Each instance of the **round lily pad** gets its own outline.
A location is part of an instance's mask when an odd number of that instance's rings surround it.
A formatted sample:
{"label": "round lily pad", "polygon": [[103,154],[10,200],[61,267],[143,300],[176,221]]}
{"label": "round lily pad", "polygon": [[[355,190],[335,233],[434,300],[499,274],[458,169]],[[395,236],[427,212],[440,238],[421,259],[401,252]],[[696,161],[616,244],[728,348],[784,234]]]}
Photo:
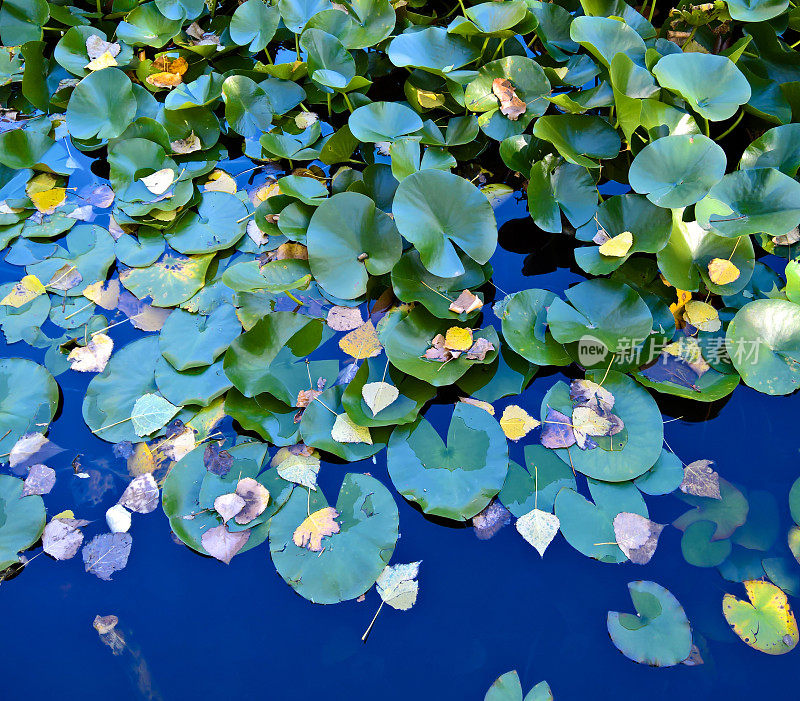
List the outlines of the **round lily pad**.
{"label": "round lily pad", "polygon": [[272,519],[269,531],[270,554],[278,573],[298,594],[315,603],[330,604],[357,598],[369,589],[390,560],[398,537],[398,509],[389,491],[376,479],[365,474],[347,473],[344,478],[335,507],[338,531],[322,538],[320,550],[314,551],[296,544],[295,532],[309,516],[329,506],[320,488],[313,492],[296,488],[285,506]]}
{"label": "round lily pad", "polygon": [[0,399],[0,452],[8,454],[18,439],[23,435],[30,432],[44,432],[55,414],[59,403],[59,390],[57,384],[47,369],[31,360],[20,358],[1,358],[0,363],[0,385],[3,389]]}
{"label": "round lily pad", "polygon": [[723,614],[735,633],[749,646],[762,652],[773,655],[784,654],[795,648],[800,637],[796,620],[785,593],[769,582],[759,581],[746,581],[744,584],[749,601],[742,600],[731,594],[726,594],[723,598],[722,606]]}
{"label": "round lily pad", "polygon": [[547,323],[548,308],[557,297],[553,292],[540,289],[528,289],[510,295],[503,306],[501,316],[503,336],[510,347],[517,353],[531,362],[541,365],[569,365],[572,360],[562,345],[553,338]]}
{"label": "round lily pad", "polygon": [[224,303],[207,315],[193,314],[177,308],[170,314],[161,330],[159,337],[159,346],[161,353],[177,371],[209,365],[225,352],[231,343],[241,332],[241,325],[232,306]]}
{"label": "round lily pad", "polygon": [[392,141],[420,130],[423,126],[422,119],[410,108],[398,103],[390,102],[374,102],[357,108],[350,116],[348,125],[353,136],[361,142],[373,142]]}
{"label": "round lily pad", "polygon": [[19,553],[34,544],[40,537],[44,529],[46,518],[45,506],[41,497],[35,494],[22,496],[23,480],[7,475],[0,475],[0,571],[18,562]]}
{"label": "round lily pad", "polygon": [[689,657],[692,646],[692,634],[690,625],[683,608],[671,592],[654,582],[646,581],[638,581],[627,584],[637,615],[609,611],[607,620],[608,632],[615,646],[627,657],[639,663],[660,667],[674,666]]}
{"label": "round lily pad", "polygon": [[508,450],[505,435],[496,420],[483,409],[460,402],[454,409],[445,444],[431,424],[424,418],[418,419],[413,425],[396,428],[391,437],[387,449],[387,462],[389,474],[398,492],[406,498],[418,504],[425,513],[463,521],[471,518],[484,509],[503,486],[508,468]]}

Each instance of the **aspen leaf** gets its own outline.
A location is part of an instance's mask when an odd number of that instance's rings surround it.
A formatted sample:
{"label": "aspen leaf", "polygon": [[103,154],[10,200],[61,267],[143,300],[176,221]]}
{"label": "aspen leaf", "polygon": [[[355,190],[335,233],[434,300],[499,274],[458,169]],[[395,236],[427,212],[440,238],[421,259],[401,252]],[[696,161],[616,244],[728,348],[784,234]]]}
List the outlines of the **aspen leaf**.
{"label": "aspen leaf", "polygon": [[677,301],[669,305],[669,308],[672,313],[678,328],[682,328],[684,324],[683,319],[683,313],[685,309],[685,305],[692,299],[692,292],[683,290],[676,289]]}
{"label": "aspen leaf", "polygon": [[118,65],[117,61],[110,51],[107,51],[102,54],[85,65],[85,68],[91,71],[95,71]]}
{"label": "aspen leaf", "polygon": [[714,307],[707,303],[699,301],[688,301],[685,305],[683,318],[687,323],[701,331],[714,332],[718,331],[721,327],[721,323],[718,312]]}
{"label": "aspen leaf", "polygon": [[237,186],[233,176],[222,170],[216,169],[209,175],[204,187],[204,191],[224,192],[230,194],[235,194],[237,191]]}
{"label": "aspen leaf", "polygon": [[729,260],[718,258],[714,258],[709,262],[708,267],[709,277],[714,284],[719,285],[725,285],[736,281],[740,275],[739,269]]}
{"label": "aspen leaf", "polygon": [[181,155],[191,153],[202,149],[202,145],[198,136],[192,131],[189,136],[183,139],[180,139],[170,142],[170,146],[173,152]]}
{"label": "aspen leaf", "polygon": [[327,315],[326,322],[330,328],[336,331],[351,331],[361,326],[364,322],[361,310],[357,307],[332,306]]}
{"label": "aspen leaf", "polygon": [[469,290],[465,288],[460,294],[456,300],[450,304],[449,309],[452,312],[458,314],[464,313],[469,314],[474,311],[481,309],[483,306],[483,302]]}
{"label": "aspen leaf", "polygon": [[131,413],[134,430],[138,436],[145,436],[160,429],[179,412],[179,408],[160,396],[152,393],[147,393],[137,399]]}
{"label": "aspen leaf", "polygon": [[375,416],[395,401],[399,396],[399,390],[393,385],[382,381],[367,383],[362,387],[362,396],[365,402]]}
{"label": "aspen leaf", "polygon": [[224,524],[235,516],[240,513],[245,506],[245,502],[242,497],[235,493],[228,493],[218,496],[214,501],[214,510],[222,517]]}
{"label": "aspen leaf", "polygon": [[167,72],[159,72],[146,77],[146,82],[154,87],[163,88],[172,88],[182,84],[182,78],[179,74]]}
{"label": "aspen leaf", "polygon": [[371,321],[367,321],[359,327],[348,333],[340,339],[339,346],[343,352],[358,360],[373,357],[379,355],[383,349],[378,337],[375,327]]}
{"label": "aspen leaf", "polygon": [[115,279],[104,284],[101,280],[87,286],[82,293],[82,295],[102,308],[108,310],[116,309],[118,303],[120,292],[120,285],[119,280]]}
{"label": "aspen leaf", "polygon": [[18,308],[45,293],[45,288],[35,275],[27,275],[20,280],[4,298],[0,301],[0,305],[3,305]]}
{"label": "aspen leaf", "polygon": [[112,57],[116,57],[121,52],[121,45],[118,43],[104,41],[98,34],[91,34],[86,40],[85,44],[88,57],[93,60],[98,58],[108,52]]}
{"label": "aspen leaf", "polygon": [[383,602],[398,610],[409,610],[416,601],[418,593],[418,585],[417,578],[421,561],[404,564],[389,565],[381,572],[376,581],[376,589]]}
{"label": "aspen leaf", "polygon": [[293,536],[293,543],[298,547],[302,547],[314,552],[320,552],[322,548],[322,539],[340,532],[340,525],[334,520],[340,515],[334,507],[325,507],[310,514],[295,530]]}
{"label": "aspen leaf", "polygon": [[505,408],[500,420],[500,425],[506,437],[512,440],[517,441],[539,426],[541,422],[533,418],[523,409],[516,405],[510,405]]}
{"label": "aspen leaf", "polygon": [[494,346],[488,339],[482,338],[478,338],[466,352],[465,357],[470,360],[484,360],[487,353],[496,350]]}
{"label": "aspen leaf", "polygon": [[611,257],[625,257],[633,244],[633,237],[631,232],[625,231],[615,236],[610,238],[599,246],[599,253],[604,256]]}
{"label": "aspen leaf", "polygon": [[467,351],[473,346],[473,334],[471,328],[455,327],[451,327],[446,332],[444,342],[444,346],[447,350],[454,351]]}
{"label": "aspen leaf", "polygon": [[471,397],[460,397],[458,400],[464,403],[472,405],[482,409],[488,413],[493,416],[495,415],[495,410],[491,403],[481,400],[476,399]]}
{"label": "aspen leaf", "polygon": [[636,513],[621,512],[613,519],[613,525],[616,541],[619,547],[630,561],[636,564],[645,564],[650,561],[656,549],[659,537],[664,528],[663,524],[658,524]]}
{"label": "aspen leaf", "polygon": [[543,557],[545,551],[559,530],[560,524],[558,517],[553,514],[538,509],[534,509],[517,519],[516,528],[526,541],[534,547],[539,553]]}
{"label": "aspen leaf", "polygon": [[273,458],[273,463],[276,467],[277,472],[280,477],[286,480],[303,486],[313,491],[316,491],[317,485],[317,478],[320,468],[320,461],[319,454],[314,450],[311,455],[296,455],[288,452],[277,464]]}
{"label": "aspen leaf", "polygon": [[28,196],[38,211],[43,214],[53,214],[58,207],[65,201],[66,195],[66,189],[62,187],[55,187],[39,192],[29,192]]}
{"label": "aspen leaf", "polygon": [[683,492],[690,495],[710,498],[720,500],[721,496],[719,482],[719,474],[712,469],[713,462],[706,459],[701,459],[691,463],[684,468],[684,476],[679,488]]}
{"label": "aspen leaf", "polygon": [[573,430],[592,436],[604,436],[608,434],[612,427],[611,421],[597,413],[593,408],[586,406],[577,406],[573,409],[572,420]]}
{"label": "aspen leaf", "polygon": [[147,472],[134,478],[126,488],[117,503],[134,512],[145,514],[150,513],[158,507],[159,499],[159,487],[151,473]]}
{"label": "aspen leaf", "polygon": [[57,269],[45,286],[52,289],[65,292],[75,287],[82,282],[82,276],[75,266],[70,264],[66,264]]}
{"label": "aspen leaf", "polygon": [[35,464],[30,467],[26,478],[24,481],[21,496],[38,495],[45,495],[49,493],[55,485],[56,481],[56,474],[54,470],[42,464]]}
{"label": "aspen leaf", "polygon": [[258,481],[247,476],[246,478],[240,479],[236,486],[235,493],[243,499],[245,503],[244,508],[237,513],[235,518],[236,523],[240,525],[247,524],[262,514],[266,508],[270,497],[269,491]]}
{"label": "aspen leaf", "polygon": [[249,539],[250,535],[250,530],[246,530],[233,533],[229,532],[225,525],[219,525],[204,532],[201,538],[201,544],[211,556],[220,561],[229,564],[233,557],[242,549]]}
{"label": "aspen leaf", "polygon": [[174,181],[175,177],[175,173],[173,169],[169,168],[164,168],[153,173],[145,177],[141,178],[141,181],[149,191],[155,195],[162,195],[170,188]]}
{"label": "aspen leaf", "polygon": [[69,354],[67,359],[70,364],[71,369],[80,372],[102,372],[105,368],[111,356],[113,349],[113,340],[108,336],[102,333],[97,333],[86,346],[74,348]]}
{"label": "aspen leaf", "polygon": [[364,443],[369,445],[373,444],[369,428],[359,426],[353,422],[345,412],[336,416],[331,432],[331,437],[336,441],[340,443]]}

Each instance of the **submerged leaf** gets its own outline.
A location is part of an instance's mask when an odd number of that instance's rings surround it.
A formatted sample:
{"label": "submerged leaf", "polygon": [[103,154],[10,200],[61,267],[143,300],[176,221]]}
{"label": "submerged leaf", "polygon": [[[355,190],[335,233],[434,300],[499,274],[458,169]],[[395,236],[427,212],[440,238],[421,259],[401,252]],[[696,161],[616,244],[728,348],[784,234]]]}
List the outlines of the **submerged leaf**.
{"label": "submerged leaf", "polygon": [[233,456],[227,451],[220,448],[221,443],[213,442],[208,442],[205,447],[203,460],[204,465],[208,471],[221,477],[225,477],[229,473],[233,463]]}
{"label": "submerged leaf", "polygon": [[42,544],[44,552],[57,560],[65,560],[70,559],[76,555],[84,539],[83,533],[79,530],[81,526],[86,526],[89,522],[81,519],[54,517],[45,527],[42,537]]}
{"label": "submerged leaf", "polygon": [[105,533],[96,536],[83,548],[82,555],[86,571],[94,574],[101,579],[109,581],[113,573],[122,569],[127,565],[132,543],[132,537],[127,533]]}
{"label": "submerged leaf", "polygon": [[145,514],[150,513],[157,508],[159,500],[159,487],[152,475],[148,472],[134,478],[126,488],[119,500],[119,504],[134,512]]}
{"label": "submerged leaf", "polygon": [[35,464],[30,467],[28,474],[24,482],[21,496],[38,495],[44,495],[49,493],[55,485],[56,481],[56,474],[54,470],[42,464]]}
{"label": "submerged leaf", "polygon": [[494,499],[479,513],[472,520],[473,528],[476,535],[480,540],[488,540],[498,533],[501,529],[510,523],[511,517],[511,512],[507,509],[498,501]]}

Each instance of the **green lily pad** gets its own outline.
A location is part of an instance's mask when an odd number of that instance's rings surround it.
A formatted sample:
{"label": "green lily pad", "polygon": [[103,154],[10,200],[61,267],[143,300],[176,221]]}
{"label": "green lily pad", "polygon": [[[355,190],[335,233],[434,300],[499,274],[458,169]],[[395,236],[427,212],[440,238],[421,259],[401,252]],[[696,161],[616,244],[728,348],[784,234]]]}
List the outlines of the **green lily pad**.
{"label": "green lily pad", "polygon": [[80,81],[71,94],[66,113],[66,121],[69,132],[75,139],[109,139],[119,137],[133,120],[137,109],[137,105],[130,79],[121,70],[114,68],[107,68],[91,73]]}
{"label": "green lily pad", "polygon": [[465,66],[479,57],[480,47],[459,36],[449,34],[444,27],[428,27],[418,31],[405,32],[394,38],[389,45],[387,51],[388,58],[395,66],[420,68],[436,74],[445,75]]}
{"label": "green lily pad", "polygon": [[497,245],[497,227],[493,211],[486,197],[470,182],[456,175],[436,170],[425,170],[414,173],[403,179],[397,189],[392,208],[397,228],[402,236],[412,243],[419,252],[422,263],[429,272],[440,277],[450,277],[464,274],[465,270],[457,254],[456,245],[473,260],[482,265],[488,262]]}
{"label": "green lily pad", "polygon": [[529,289],[512,294],[506,299],[501,316],[503,336],[510,347],[517,353],[531,362],[541,365],[569,365],[572,361],[564,347],[553,338],[547,323],[548,309],[556,298],[555,294],[547,290]]}
{"label": "green lily pad", "polygon": [[[0,452],[7,454],[22,435],[31,432],[44,432],[55,414],[59,403],[59,387],[48,370],[31,360],[20,358],[1,358],[0,363],[0,433]],[[6,461],[7,457],[0,459]]]}
{"label": "green lily pad", "polygon": [[269,530],[270,552],[274,564],[279,574],[298,594],[315,603],[330,604],[357,598],[369,589],[390,560],[398,537],[398,510],[390,493],[378,480],[367,475],[348,473],[344,478],[335,507],[338,531],[323,539],[324,548],[319,553],[296,545],[293,537],[296,530],[309,515],[329,505],[320,488],[311,494],[302,489],[295,489],[285,507],[272,519]]}
{"label": "green lily pad", "polygon": [[471,518],[484,509],[503,486],[508,468],[508,450],[505,435],[496,420],[483,409],[460,402],[454,409],[445,444],[431,424],[424,418],[418,419],[413,425],[396,428],[390,439],[387,450],[387,462],[389,474],[396,488],[401,495],[419,505],[424,513],[463,521]]}
{"label": "green lily pad", "polygon": [[511,460],[507,476],[498,499],[517,519],[535,508],[544,511],[553,512],[556,497],[562,488],[577,490],[575,477],[570,467],[561,460],[550,450],[540,445],[525,445],[525,469]]}
{"label": "green lily pad", "polygon": [[410,108],[398,103],[390,102],[374,102],[357,108],[350,116],[348,125],[353,136],[361,142],[373,142],[392,141],[420,130],[423,126],[422,119]]}
{"label": "green lily pad", "polygon": [[654,582],[638,581],[627,584],[637,615],[609,611],[607,621],[608,631],[613,643],[627,657],[639,663],[660,667],[674,666],[689,657],[692,646],[692,631],[684,610],[676,598],[667,590]]}
{"label": "green lily pad", "polygon": [[153,306],[162,307],[172,307],[187,301],[203,287],[206,273],[214,255],[210,253],[205,255],[187,256],[178,256],[166,255],[158,262],[146,268],[131,268],[120,273],[119,278],[123,286],[141,300],[151,296]]}
{"label": "green lily pad", "polygon": [[356,299],[366,292],[369,275],[381,275],[390,272],[402,253],[401,240],[394,223],[389,216],[377,208],[369,197],[355,192],[344,192],[333,195],[317,208],[309,224],[306,237],[311,271],[321,286],[329,293],[342,299]]}
{"label": "green lily pad", "polygon": [[244,236],[248,211],[247,207],[236,196],[223,192],[205,192],[196,212],[190,212],[179,220],[166,234],[167,241],[172,248],[182,254],[203,254],[228,248]]}
{"label": "green lily pad", "polygon": [[177,309],[171,313],[161,330],[159,338],[159,345],[161,353],[177,371],[210,365],[226,351],[230,344],[241,332],[241,325],[232,306],[224,304],[216,308],[208,316],[190,313]]}
{"label": "green lily pad", "polygon": [[46,518],[45,506],[41,497],[35,494],[22,496],[23,480],[7,475],[0,475],[0,571],[18,562],[19,553],[27,549],[39,539],[44,529]]}
{"label": "green lily pad", "polygon": [[621,144],[620,138],[615,129],[605,120],[598,116],[588,115],[561,114],[540,117],[534,124],[533,135],[553,144],[561,156],[571,163],[589,168],[599,168],[599,159],[610,159],[616,157],[619,152]]}

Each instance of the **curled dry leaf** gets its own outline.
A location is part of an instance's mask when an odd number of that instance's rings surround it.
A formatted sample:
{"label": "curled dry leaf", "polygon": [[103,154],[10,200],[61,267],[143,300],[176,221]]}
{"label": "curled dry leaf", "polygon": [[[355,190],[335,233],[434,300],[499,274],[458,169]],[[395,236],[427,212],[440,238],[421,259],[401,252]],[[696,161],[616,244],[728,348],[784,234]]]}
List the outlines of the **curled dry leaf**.
{"label": "curled dry leaf", "polygon": [[187,137],[170,142],[170,146],[173,153],[183,155],[201,150],[202,144],[198,136],[192,131]]}
{"label": "curled dry leaf", "polygon": [[35,464],[30,467],[27,477],[24,482],[21,496],[38,495],[44,495],[49,493],[55,485],[56,481],[56,474],[54,470],[42,464]]}
{"label": "curled dry leaf", "polygon": [[614,518],[613,526],[617,543],[619,547],[630,561],[636,564],[645,564],[649,562],[657,547],[659,537],[665,526],[654,522],[638,514],[629,512],[621,512]]}
{"label": "curled dry leaf", "polygon": [[106,533],[95,536],[88,544],[83,547],[82,554],[85,570],[104,580],[109,581],[113,573],[122,569],[126,566],[131,549],[132,539],[129,533]]}
{"label": "curled dry leaf", "polygon": [[511,513],[497,500],[493,499],[480,513],[473,517],[472,522],[473,528],[476,535],[480,540],[488,540],[498,533],[501,529],[510,523],[511,519]]}
{"label": "curled dry leaf", "polygon": [[541,425],[541,422],[533,418],[523,409],[516,405],[510,405],[505,408],[500,420],[500,425],[507,438],[515,441],[519,440],[525,436],[532,430]]}
{"label": "curled dry leaf", "polygon": [[322,538],[340,532],[340,527],[335,519],[340,515],[334,507],[325,507],[310,514],[296,529],[293,535],[293,543],[298,547],[302,547],[314,552],[320,552],[322,548]]}
{"label": "curled dry leaf", "polygon": [[106,511],[106,521],[109,528],[112,533],[125,533],[129,531],[132,523],[131,513],[125,507],[120,504],[116,504]]}
{"label": "curled dry leaf", "polygon": [[260,483],[255,479],[247,477],[239,480],[235,492],[239,496],[244,500],[245,506],[235,516],[235,520],[237,524],[242,525],[249,523],[263,513],[268,504],[270,496],[269,491]]}
{"label": "curled dry leaf", "polygon": [[86,346],[74,348],[69,354],[67,359],[70,364],[71,369],[80,372],[102,372],[105,368],[111,356],[113,349],[113,341],[107,334],[99,333],[94,335]]}
{"label": "curled dry leaf", "polygon": [[225,525],[219,525],[204,532],[201,538],[201,544],[210,555],[216,559],[226,564],[230,564],[234,556],[239,553],[249,539],[251,531],[247,530],[231,533]]}
{"label": "curled dry leaf", "polygon": [[246,228],[246,232],[248,236],[253,242],[255,245],[260,246],[266,245],[269,241],[269,235],[261,230],[255,220],[252,219],[247,222]]}
{"label": "curled dry leaf", "polygon": [[416,601],[419,587],[417,579],[421,561],[404,564],[389,565],[381,572],[376,581],[376,589],[383,602],[398,610],[409,610]]}
{"label": "curled dry leaf", "polygon": [[369,429],[355,424],[346,413],[337,415],[332,428],[331,435],[334,440],[340,443],[364,443],[369,445],[373,444]]}
{"label": "curled dry leaf", "polygon": [[326,318],[326,322],[329,327],[336,331],[350,331],[362,326],[364,322],[360,307],[355,307],[333,306],[329,311]]}
{"label": "curled dry leaf", "polygon": [[534,509],[517,519],[516,528],[526,541],[534,547],[542,557],[547,548],[554,538],[560,527],[560,521],[556,515],[538,509]]}
{"label": "curled dry leaf", "polygon": [[240,513],[245,506],[245,501],[242,497],[235,493],[229,493],[218,496],[214,501],[214,509],[222,518],[224,523]]}
{"label": "curled dry leaf", "polygon": [[487,354],[488,353],[495,350],[494,346],[491,342],[484,338],[478,338],[470,348],[466,352],[465,357],[470,360],[484,360]]}
{"label": "curled dry leaf", "polygon": [[705,497],[720,500],[721,496],[719,484],[719,474],[712,469],[713,461],[705,459],[701,459],[691,463],[684,468],[684,477],[679,487],[681,491],[689,495]]}
{"label": "curled dry leaf", "polygon": [[513,86],[509,80],[501,78],[495,78],[492,83],[492,91],[499,101],[501,113],[513,121],[517,121],[520,116],[526,112],[527,107],[526,103],[517,96]]}
{"label": "curled dry leaf", "polygon": [[153,511],[157,508],[159,500],[159,487],[151,473],[147,473],[138,476],[132,480],[125,490],[120,498],[118,503],[123,506],[132,511],[145,514]]}
{"label": "curled dry leaf", "polygon": [[461,402],[472,405],[482,409],[488,413],[493,416],[495,415],[495,410],[491,403],[481,400],[476,399],[471,397],[460,397],[459,400]]}
{"label": "curled dry leaf", "polygon": [[449,309],[452,313],[460,314],[464,313],[469,314],[482,308],[484,303],[474,294],[470,290],[466,289],[461,292],[456,300],[450,304]]}

